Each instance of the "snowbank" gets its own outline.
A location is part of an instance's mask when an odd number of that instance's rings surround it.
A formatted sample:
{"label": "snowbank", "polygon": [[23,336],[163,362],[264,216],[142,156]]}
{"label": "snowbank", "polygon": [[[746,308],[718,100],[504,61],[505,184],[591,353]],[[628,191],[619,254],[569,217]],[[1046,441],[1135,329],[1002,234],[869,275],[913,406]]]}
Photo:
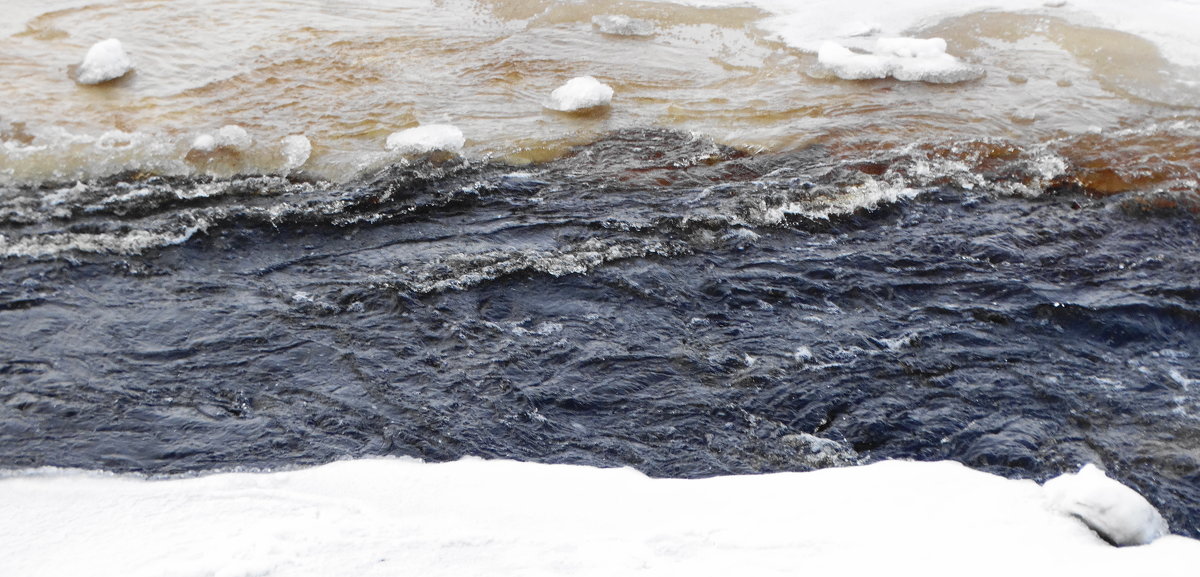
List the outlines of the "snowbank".
{"label": "snowbank", "polygon": [[90,85],[99,84],[120,78],[133,70],[134,64],[125,51],[121,42],[117,39],[111,38],[97,43],[90,47],[83,60],[76,71],[75,81],[81,84]]}
{"label": "snowbank", "polygon": [[440,150],[451,152],[460,152],[465,143],[465,138],[461,130],[454,126],[443,124],[428,124],[408,129],[390,134],[385,142],[388,150],[412,154],[429,152]]}
{"label": "snowbank", "polygon": [[1011,481],[951,463],[883,462],[867,466],[794,473],[687,480],[648,478],[631,470],[476,460],[434,464],[398,459],[367,459],[290,472],[224,474],[163,480],[66,470],[26,470],[0,481],[0,574],[24,576],[133,575],[319,576],[472,575],[707,575],[890,574],[897,570],[928,575],[1120,575],[1191,576],[1200,561],[1200,542],[1170,535],[1143,547],[1112,548],[1075,518],[1050,510],[1041,487],[1031,481]]}
{"label": "snowbank", "polygon": [[544,106],[549,109],[564,112],[580,111],[610,105],[614,89],[591,76],[575,77],[553,91]]}

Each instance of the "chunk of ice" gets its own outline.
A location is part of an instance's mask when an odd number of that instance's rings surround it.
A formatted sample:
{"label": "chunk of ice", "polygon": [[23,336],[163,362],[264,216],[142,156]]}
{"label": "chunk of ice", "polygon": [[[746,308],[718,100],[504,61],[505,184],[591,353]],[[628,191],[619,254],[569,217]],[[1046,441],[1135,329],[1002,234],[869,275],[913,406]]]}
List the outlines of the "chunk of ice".
{"label": "chunk of ice", "polygon": [[92,85],[99,84],[120,78],[132,70],[134,66],[119,40],[111,38],[92,45],[77,70],[75,79],[79,84]]}
{"label": "chunk of ice", "polygon": [[610,105],[614,89],[590,76],[575,77],[553,91],[544,106],[549,109],[564,112],[573,112]]}
{"label": "chunk of ice", "polygon": [[947,84],[977,79],[983,75],[982,70],[963,62],[946,52],[946,42],[940,38],[921,39],[913,38],[879,38],[870,53],[854,52],[842,45],[831,41],[823,43],[818,51],[818,61],[824,71],[839,78],[849,80],[879,79],[891,77],[901,81],[916,81]]}
{"label": "chunk of ice", "polygon": [[305,135],[290,135],[282,139],[282,153],[285,159],[284,170],[293,170],[305,164],[311,155],[312,147],[311,143]]}
{"label": "chunk of ice", "polygon": [[406,153],[421,153],[439,150],[457,152],[463,148],[465,141],[462,131],[453,125],[441,124],[427,124],[393,133],[386,139],[386,149]]}
{"label": "chunk of ice", "polygon": [[1044,490],[1052,507],[1060,511],[1077,517],[1106,540],[1118,546],[1139,545],[1147,544],[1168,533],[1167,523],[1155,507],[1134,490],[1108,477],[1093,464],[1087,464],[1076,474],[1067,473],[1048,481],[1044,484]]}

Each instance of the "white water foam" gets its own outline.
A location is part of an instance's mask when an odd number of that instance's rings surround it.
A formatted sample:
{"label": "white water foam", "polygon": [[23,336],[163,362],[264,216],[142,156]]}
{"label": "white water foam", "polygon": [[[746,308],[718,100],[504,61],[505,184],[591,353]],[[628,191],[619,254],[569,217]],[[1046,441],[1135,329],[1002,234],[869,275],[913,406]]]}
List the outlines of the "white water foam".
{"label": "white water foam", "polygon": [[200,477],[152,481],[139,476],[50,469],[8,473],[0,485],[0,574],[42,577],[90,575],[363,576],[425,575],[731,575],[752,568],[755,575],[838,574],[886,574],[900,567],[925,575],[1118,575],[1191,576],[1200,560],[1200,541],[1169,535],[1142,547],[1112,548],[1076,519],[1049,509],[1042,488],[1032,481],[1008,480],[949,462],[922,463],[893,461],[810,472],[695,479],[652,479],[632,470],[470,459],[430,465],[407,459],[366,459],[289,472],[212,474]]}

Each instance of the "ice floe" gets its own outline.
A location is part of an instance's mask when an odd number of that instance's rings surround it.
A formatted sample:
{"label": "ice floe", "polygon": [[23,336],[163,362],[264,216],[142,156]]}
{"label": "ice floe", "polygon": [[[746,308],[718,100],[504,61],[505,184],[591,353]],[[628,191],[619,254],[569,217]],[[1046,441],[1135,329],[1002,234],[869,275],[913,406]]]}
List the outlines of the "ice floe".
{"label": "ice floe", "polygon": [[134,64],[125,51],[123,45],[118,39],[112,38],[97,43],[90,47],[83,60],[76,71],[75,79],[79,84],[92,85],[99,84],[120,78],[133,70]]}
{"label": "ice floe", "polygon": [[608,85],[603,83],[590,75],[573,78],[552,92],[548,100],[544,101],[544,106],[549,109],[562,112],[571,112],[585,110],[610,105],[614,90]]}
{"label": "ice floe", "polygon": [[430,152],[439,150],[451,152],[460,152],[465,144],[465,138],[463,132],[455,126],[446,124],[427,124],[389,134],[386,140],[386,148],[392,151],[413,154]]}
{"label": "ice floe", "polygon": [[869,53],[856,52],[838,43],[830,41],[823,43],[818,51],[819,75],[825,73],[847,80],[881,79],[891,77],[901,81],[917,81],[944,84],[963,82],[980,78],[983,74],[981,69],[963,62],[946,52],[946,42],[940,38],[879,38]]}

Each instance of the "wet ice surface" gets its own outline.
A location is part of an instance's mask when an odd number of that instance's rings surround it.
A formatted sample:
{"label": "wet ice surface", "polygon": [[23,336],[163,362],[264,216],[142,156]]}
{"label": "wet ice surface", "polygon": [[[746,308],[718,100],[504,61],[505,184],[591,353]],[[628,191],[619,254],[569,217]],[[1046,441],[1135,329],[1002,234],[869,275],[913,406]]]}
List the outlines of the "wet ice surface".
{"label": "wet ice surface", "polygon": [[[5,192],[1,245],[39,248],[42,260],[9,256],[0,277],[0,464],[7,468],[52,465],[157,473],[321,463],[344,456],[407,455],[438,461],[467,455],[635,468],[653,476],[701,477],[719,474],[801,470],[887,458],[952,459],[989,472],[1043,480],[1093,460],[1161,509],[1176,533],[1200,535],[1198,403],[1197,220],[1181,200],[1128,193],[1105,198],[1084,195],[1063,179],[1042,181],[1035,162],[978,171],[969,191],[957,176],[918,177],[911,159],[866,159],[856,165],[832,161],[817,148],[792,154],[750,156],[681,134],[633,130],[582,148],[558,162],[520,169],[442,159],[393,167],[341,186],[278,178],[131,181]],[[105,255],[85,243],[103,240],[130,253]]]}

